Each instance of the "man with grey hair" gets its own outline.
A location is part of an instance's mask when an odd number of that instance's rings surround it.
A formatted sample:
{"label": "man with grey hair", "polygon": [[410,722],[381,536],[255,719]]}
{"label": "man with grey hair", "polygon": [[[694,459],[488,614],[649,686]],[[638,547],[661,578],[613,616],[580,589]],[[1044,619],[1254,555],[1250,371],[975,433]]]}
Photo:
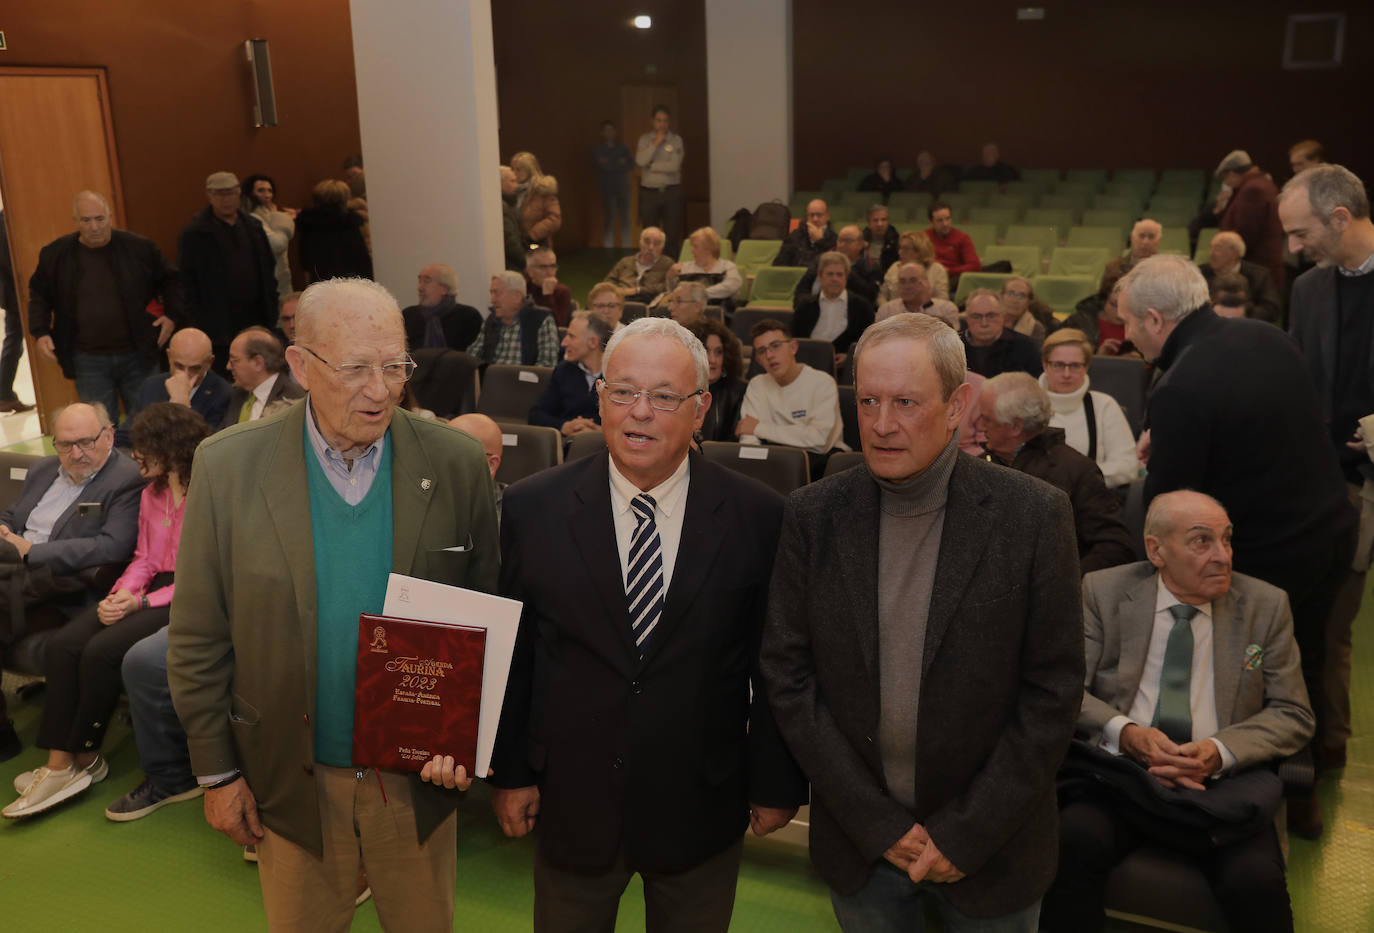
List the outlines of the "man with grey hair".
{"label": "man with grey hair", "polygon": [[508,489],[503,510],[501,591],[524,605],[493,762],[493,808],[506,835],[522,836],[536,828],[534,926],[536,932],[613,929],[621,894],[634,873],[642,875],[648,931],[729,929],[745,828],[761,836],[786,825],[806,797],[805,782],[778,735],[757,672],[757,654],[782,509],[780,495],[691,451],[692,438],[710,404],[707,351],[689,331],[671,320],[646,317],[615,333],[606,349],[598,392],[606,451],[536,475]]}
{"label": "man with grey hair", "polygon": [[1322,764],[1338,767],[1346,762],[1345,744],[1350,734],[1350,703],[1351,625],[1359,608],[1374,545],[1374,470],[1370,453],[1374,448],[1374,428],[1360,427],[1374,412],[1374,268],[1374,231],[1366,189],[1358,177],[1343,166],[1322,164],[1309,167],[1284,185],[1278,209],[1291,252],[1317,265],[1295,280],[1291,296],[1290,331],[1303,355],[1317,391],[1330,443],[1341,463],[1349,498],[1361,512],[1359,542],[1351,576],[1344,584],[1328,630],[1329,656],[1324,694],[1312,695],[1320,714]]}
{"label": "man with grey hair", "polygon": [[178,557],[199,571],[178,578],[169,631],[168,680],[212,827],[241,844],[256,844],[267,921],[272,930],[347,930],[353,917],[359,866],[364,864],[381,922],[387,929],[452,930],[454,901],[457,792],[472,780],[443,748],[415,775],[372,769],[353,760],[354,687],[360,614],[381,612],[389,572],[490,592],[497,578],[497,531],[492,484],[480,443],[442,423],[415,418],[398,405],[414,364],[406,355],[403,318],[393,296],[372,281],[334,279],[311,285],[300,301],[297,342],[286,355],[307,400],[280,416],[218,434],[202,444],[197,454]]}
{"label": "man with grey hair", "polygon": [[230,345],[228,367],[233,379],[233,386],[222,420],[217,425],[220,429],[255,420],[277,412],[305,395],[304,390],[293,381],[288,371],[283,347],[274,333],[264,327],[251,327],[238,334]]}
{"label": "man with grey hair", "polygon": [[1219,163],[1215,175],[1231,193],[1228,200],[1219,212],[1218,227],[1224,231],[1234,231],[1244,239],[1248,256],[1269,271],[1277,288],[1284,289],[1285,271],[1283,256],[1284,234],[1277,211],[1278,189],[1269,174],[1262,171],[1244,150],[1234,150]]}
{"label": "man with grey hair", "polygon": [[968,368],[979,375],[990,378],[1004,372],[1020,371],[1037,377],[1043,369],[1039,350],[1031,338],[1005,326],[999,294],[989,289],[977,289],[972,292],[965,302],[965,316],[966,328],[962,335],[965,346]]}
{"label": "man with grey hair", "polygon": [[[168,343],[174,330],[186,321],[175,269],[166,262],[156,244],[140,235],[113,228],[114,219],[107,199],[95,191],[81,191],[73,198],[73,221],[78,229],[44,246],[29,284],[28,325],[40,354],[59,363],[64,376],[75,381],[79,399],[100,404],[117,419],[122,401],[126,413],[134,412],[141,384],[156,366],[157,351]],[[146,310],[150,302],[160,298],[165,310],[161,317],[151,317]]]}
{"label": "man with grey hair", "polygon": [[872,308],[876,302],[883,272],[869,259],[866,242],[859,227],[855,225],[848,225],[841,228],[837,235],[834,250],[820,254],[814,261],[815,265],[799,282],[795,293],[794,304],[798,310],[809,300],[820,296],[824,288],[821,278],[821,267],[825,262],[833,260],[833,254],[837,253],[845,257],[847,266],[842,288],[851,295],[858,295]]}
{"label": "man with grey hair", "polygon": [[564,359],[555,368],[543,392],[529,411],[529,424],[558,428],[566,439],[578,434],[600,430],[598,397],[593,390],[602,368],[603,353],[613,333],[613,328],[607,320],[590,311],[580,310],[575,312],[563,341]]}
{"label": "man with grey hair", "polygon": [[664,253],[665,235],[661,229],[652,226],[642,229],[638,252],[620,259],[607,276],[607,280],[616,286],[624,300],[648,303],[666,290],[666,276],[675,261]]}
{"label": "man with grey hair", "polygon": [[904,314],[870,326],[856,346],[856,393],[865,464],[797,490],[788,501],[771,589],[761,664],[779,728],[811,781],[810,854],[827,885],[839,924],[847,932],[920,929],[928,901],[938,908],[945,929],[1034,932],[1041,896],[1055,875],[1055,772],[1065,752],[1082,697],[1083,650],[1078,568],[1069,503],[1047,484],[959,453],[956,433],[971,399],[961,342],[954,332],[931,316]]}
{"label": "man with grey hair", "polygon": [[[1288,593],[1309,694],[1320,697],[1325,650],[1325,627],[1337,592],[1348,575],[1355,546],[1356,515],[1348,502],[1344,480],[1307,365],[1294,342],[1272,326],[1255,320],[1222,320],[1210,307],[1207,287],[1200,271],[1186,257],[1161,255],[1140,264],[1121,280],[1118,306],[1128,337],[1161,374],[1147,403],[1147,432],[1142,436],[1141,451],[1149,465],[1144,493],[1146,501],[1163,492],[1187,488],[1212,495],[1224,504],[1238,530],[1235,551],[1235,569],[1283,588]],[[1320,812],[1312,802],[1289,802],[1290,828],[1306,837],[1321,833]]]}
{"label": "man with grey hair", "polygon": [[1282,300],[1266,268],[1258,264],[1244,260],[1246,245],[1240,235],[1232,231],[1222,231],[1213,235],[1209,248],[1209,262],[1200,265],[1200,269],[1210,288],[1219,277],[1230,274],[1238,274],[1244,278],[1253,312],[1252,317],[1279,325],[1282,312]]}
{"label": "man with grey hair", "polygon": [[685,327],[692,327],[704,314],[707,302],[706,286],[700,282],[685,282],[678,285],[667,298],[666,304],[669,316],[676,322]]}
{"label": "man with grey hair", "polygon": [[489,292],[492,310],[466,351],[484,364],[553,366],[557,363],[559,341],[557,329],[549,312],[536,306],[527,298],[525,277],[518,272],[504,271],[492,277]]}
{"label": "man with grey hair", "polygon": [[1064,491],[1072,504],[1081,573],[1086,573],[1132,561],[1133,551],[1130,535],[1123,522],[1120,501],[1107,487],[1096,462],[1066,444],[1064,429],[1048,426],[1054,412],[1048,395],[1035,378],[1022,372],[1008,372],[987,380],[980,390],[978,427],[983,434],[988,460],[1024,472]]}
{"label": "man with grey hair", "polygon": [[556,326],[566,327],[570,319],[573,305],[570,288],[557,280],[558,259],[551,247],[541,246],[529,252],[526,258],[525,273],[528,280],[528,298],[534,304],[551,312]]}
{"label": "man with grey hair", "polygon": [[420,270],[417,279],[417,291],[418,303],[403,310],[408,345],[413,350],[423,348],[447,348],[463,351],[470,345],[481,329],[483,321],[481,313],[475,308],[457,302],[458,277],[452,266],[442,263],[431,263]]}

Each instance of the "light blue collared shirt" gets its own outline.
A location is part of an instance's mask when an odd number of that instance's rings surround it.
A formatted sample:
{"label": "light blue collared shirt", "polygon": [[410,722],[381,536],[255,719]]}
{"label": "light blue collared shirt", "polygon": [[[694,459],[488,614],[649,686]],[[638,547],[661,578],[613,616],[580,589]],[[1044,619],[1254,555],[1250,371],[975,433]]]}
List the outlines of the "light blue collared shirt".
{"label": "light blue collared shirt", "polygon": [[73,481],[64,468],[59,467],[56,478],[35,506],[27,519],[22,537],[34,544],[42,544],[48,542],[57,521],[78,498],[95,473],[78,483]]}
{"label": "light blue collared shirt", "polygon": [[359,457],[353,460],[351,469],[339,452],[330,447],[323,437],[318,427],[309,395],[306,399],[308,416],[306,420],[307,433],[310,443],[329,482],[342,499],[351,506],[358,505],[367,494],[377,474],[381,456],[384,450],[385,435],[367,447]]}

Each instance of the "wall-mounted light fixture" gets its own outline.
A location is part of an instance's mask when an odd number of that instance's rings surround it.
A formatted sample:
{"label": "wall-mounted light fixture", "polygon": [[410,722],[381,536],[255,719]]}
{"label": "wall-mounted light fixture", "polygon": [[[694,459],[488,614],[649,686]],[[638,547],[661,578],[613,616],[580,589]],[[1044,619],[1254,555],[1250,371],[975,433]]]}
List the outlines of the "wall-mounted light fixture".
{"label": "wall-mounted light fixture", "polygon": [[278,122],[268,43],[267,39],[250,39],[244,41],[244,50],[249,67],[254,95],[253,122],[254,127],[276,126]]}
{"label": "wall-mounted light fixture", "polygon": [[652,19],[649,15],[643,14],[635,16],[632,21],[635,28],[643,30],[649,30],[652,26]]}

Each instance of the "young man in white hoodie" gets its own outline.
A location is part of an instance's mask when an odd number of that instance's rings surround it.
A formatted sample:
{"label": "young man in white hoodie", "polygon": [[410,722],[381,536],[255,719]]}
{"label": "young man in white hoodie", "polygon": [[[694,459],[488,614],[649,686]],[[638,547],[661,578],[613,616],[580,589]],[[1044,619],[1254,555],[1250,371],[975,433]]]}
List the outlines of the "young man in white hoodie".
{"label": "young man in white hoodie", "polygon": [[765,318],[751,329],[753,356],[766,371],[749,380],[736,433],[743,443],[774,443],[802,448],[814,454],[824,454],[836,448],[847,449],[842,441],[843,429],[836,383],[833,377],[797,361],[798,344],[783,323]]}

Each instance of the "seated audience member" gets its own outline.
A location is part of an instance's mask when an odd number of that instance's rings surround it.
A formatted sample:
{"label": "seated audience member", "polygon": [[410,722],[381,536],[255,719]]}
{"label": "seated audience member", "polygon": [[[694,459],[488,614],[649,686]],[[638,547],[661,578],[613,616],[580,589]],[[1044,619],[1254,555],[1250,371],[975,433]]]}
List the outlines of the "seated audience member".
{"label": "seated audience member", "polygon": [[372,258],[363,232],[365,221],[361,214],[348,208],[351,193],[347,181],[328,179],[318,183],[311,191],[311,205],[301,210],[295,218],[299,259],[306,275],[307,284],[335,277],[356,277],[371,278],[373,274]]}
{"label": "seated audience member", "polygon": [[493,276],[490,287],[491,313],[486,319],[480,332],[466,351],[484,364],[553,366],[557,363],[559,344],[558,332],[551,314],[527,299],[526,279],[518,273],[505,271]]}
{"label": "seated audience member", "polygon": [[1289,151],[1290,168],[1295,176],[1310,168],[1327,162],[1323,145],[1315,140],[1307,139],[1294,144]]}
{"label": "seated audience member", "polygon": [[956,275],[966,271],[981,271],[982,265],[971,238],[953,226],[952,211],[949,205],[941,201],[934,201],[927,211],[932,226],[924,232],[934,248],[935,258],[948,272]]}
{"label": "seated audience member", "polygon": [[874,204],[867,210],[867,225],[862,232],[862,237],[866,242],[869,261],[885,275],[889,268],[899,260],[899,232],[890,224],[890,212],[884,204]]}
{"label": "seated audience member", "polygon": [[1041,347],[1044,370],[1038,381],[1047,392],[1053,411],[1049,426],[1064,431],[1066,444],[1096,463],[1108,488],[1129,484],[1139,473],[1135,438],[1120,405],[1109,394],[1090,390],[1088,371],[1094,349],[1083,332],[1063,327],[1049,336]]}
{"label": "seated audience member", "polygon": [[867,297],[851,290],[854,280],[847,257],[839,252],[829,252],[819,257],[817,275],[819,293],[800,302],[795,311],[793,328],[795,336],[830,341],[835,348],[838,365],[842,364],[850,346],[874,320],[873,306]]}
{"label": "seated audience member", "polygon": [[501,428],[492,418],[479,413],[468,413],[456,417],[447,422],[451,426],[469,434],[480,442],[483,447],[488,468],[495,485],[496,510],[499,523],[503,494],[509,484],[494,480],[502,462],[504,438]]}
{"label": "seated audience member", "polygon": [[706,305],[706,288],[699,282],[685,282],[675,287],[665,301],[668,311],[668,316],[685,327],[689,327],[704,316]]}
{"label": "seated audience member", "polygon": [[1125,329],[1117,307],[1116,286],[1125,272],[1125,264],[1120,258],[1109,260],[1104,270],[1097,293],[1083,299],[1076,304],[1074,313],[1065,320],[1063,326],[1082,331],[1095,346],[1098,354],[1110,356],[1119,355],[1125,342]]}
{"label": "seated audience member", "polygon": [[500,168],[501,198],[503,217],[503,243],[506,269],[519,272],[524,270],[526,250],[516,202],[518,184],[514,170],[503,164]]}
{"label": "seated audience member", "polygon": [[928,236],[921,230],[901,234],[898,239],[898,262],[887,269],[879,294],[879,303],[888,302],[898,297],[898,266],[911,262],[921,263],[932,288],[932,297],[944,299],[949,299],[949,277],[945,267],[935,260],[934,249]]}
{"label": "seated audience member", "polygon": [[[843,255],[849,264],[845,287],[850,293],[861,296],[871,305],[876,303],[878,288],[881,278],[876,267],[869,259],[862,233],[857,226],[849,225],[840,230],[834,252]],[[798,308],[808,299],[820,295],[819,269],[817,265],[801,279],[794,294],[794,306]]]}
{"label": "seated audience member", "polygon": [[957,331],[959,326],[957,306],[947,300],[933,298],[933,291],[925,268],[920,262],[904,262],[898,264],[898,296],[880,306],[875,317],[876,322],[900,313],[927,313],[938,317]]}
{"label": "seated audience member", "polygon": [[1246,279],[1238,273],[1227,273],[1213,277],[1209,284],[1209,294],[1213,310],[1219,317],[1236,318],[1254,317],[1254,306],[1250,292],[1250,286]]}
{"label": "seated audience member", "polygon": [[942,193],[955,190],[958,185],[960,171],[957,167],[949,165],[938,165],[936,159],[930,152],[923,150],[916,156],[916,169],[907,183],[907,190],[928,193],[937,198]]}
{"label": "seated audience member", "polygon": [[1135,223],[1130,233],[1127,250],[1123,255],[1124,271],[1128,271],[1138,263],[1154,255],[1158,252],[1163,230],[1162,225],[1153,219],[1145,218]]}
{"label": "seated audience member", "polygon": [[287,368],[284,350],[280,342],[272,332],[263,327],[251,327],[238,334],[230,345],[228,367],[233,380],[233,387],[220,429],[272,415],[305,396],[305,392],[292,378]]}
{"label": "seated audience member", "polygon": [[[132,555],[137,536],[139,493],[145,483],[133,461],[113,448],[113,428],[103,407],[78,402],[61,410],[54,423],[53,444],[57,454],[37,461],[28,470],[19,498],[0,514],[0,573],[13,596],[0,602],[0,653],[26,630],[26,616],[41,606],[74,612],[87,602],[87,585],[76,575],[83,569],[125,561]],[[6,713],[4,695],[0,690],[0,762],[18,754],[21,746]]]}
{"label": "seated audience member", "polygon": [[621,328],[625,302],[618,287],[610,282],[603,281],[592,287],[588,295],[588,306],[591,311],[599,316],[609,324],[613,331]]}
{"label": "seated audience member", "polygon": [[720,258],[721,238],[711,227],[702,227],[691,233],[688,239],[693,259],[684,263],[674,263],[666,276],[668,289],[674,288],[681,282],[695,282],[704,286],[707,300],[716,303],[729,302],[738,292],[743,282],[737,267],[733,262]]}
{"label": "seated audience member", "polygon": [[562,219],[557,180],[551,175],[540,175],[530,181],[525,197],[519,207],[522,230],[526,246],[550,246],[552,238],[561,228]]}
{"label": "seated audience member", "polygon": [[1130,537],[1122,521],[1120,502],[1107,488],[1097,464],[1066,444],[1064,430],[1048,426],[1053,411],[1048,395],[1032,376],[1022,373],[1004,373],[987,380],[979,394],[980,428],[984,432],[988,459],[1046,481],[1066,493],[1072,504],[1081,573],[1085,573],[1129,562],[1134,558]]}
{"label": "seated audience member", "polygon": [[838,447],[843,448],[843,429],[836,382],[832,377],[796,360],[797,344],[785,326],[776,320],[766,319],[755,324],[751,331],[753,354],[765,371],[749,380],[734,433],[744,443],[772,443],[802,448],[813,454],[825,454]]}
{"label": "seated audience member", "polygon": [[962,178],[969,181],[986,180],[994,181],[999,185],[1004,185],[1011,181],[1019,180],[1020,174],[1016,168],[1001,160],[999,148],[996,144],[990,142],[982,146],[979,163],[970,167],[964,171]]}
{"label": "seated audience member", "polygon": [[964,318],[967,326],[963,334],[969,370],[990,378],[1003,372],[1018,371],[1037,376],[1042,372],[1038,348],[1031,338],[1005,328],[1000,299],[996,293],[986,289],[977,289],[968,297]]}
{"label": "seated audience member", "polygon": [[1033,286],[1027,278],[1015,277],[1004,281],[1000,297],[1004,326],[1031,338],[1038,346],[1042,344],[1047,334],[1055,330],[1058,325],[1051,309],[1036,299]]}
{"label": "seated audience member", "polygon": [[[296,311],[302,292],[291,292],[282,298],[280,302],[277,325],[277,331],[285,346],[295,342],[295,321]],[[210,421],[212,425],[217,422]]]}
{"label": "seated audience member", "polygon": [[575,311],[562,343],[564,358],[555,368],[545,389],[530,411],[528,418],[530,424],[557,428],[568,438],[583,432],[600,430],[598,397],[592,389],[601,370],[602,353],[614,330],[605,320],[589,311]]}
{"label": "seated audience member", "polygon": [[[142,490],[137,521],[137,544],[132,561],[103,600],[79,613],[53,634],[45,647],[46,697],[36,745],[49,750],[46,764],[16,779],[20,797],[1,811],[6,818],[31,817],[81,793],[109,772],[99,750],[122,690],[120,671],[124,655],[135,643],[167,626],[187,484],[196,447],[210,432],[206,421],[189,407],[159,402],[140,413],[132,422],[133,458],[147,484]],[[177,787],[157,788],[148,783],[111,806],[117,815],[199,796],[201,790],[194,778]]]}
{"label": "seated audience member", "polygon": [[[1087,675],[1077,735],[1096,751],[1082,756],[1125,756],[1141,766],[1127,773],[1093,761],[1061,800],[1058,874],[1044,901],[1042,919],[1046,931],[1092,931],[1104,929],[1104,893],[1109,873],[1131,852],[1145,844],[1173,850],[1177,859],[1195,864],[1207,878],[1231,931],[1292,931],[1294,927],[1282,852],[1272,818],[1279,801],[1278,776],[1263,773],[1276,760],[1300,750],[1313,734],[1314,720],[1304,686],[1288,600],[1281,589],[1232,570],[1232,523],[1221,503],[1199,492],[1179,491],[1156,497],[1145,518],[1147,560],[1090,574],[1082,582]],[[1171,820],[1185,802],[1163,788],[1201,790],[1216,808],[1188,807],[1188,827]],[[1224,822],[1219,813],[1252,810],[1265,807],[1247,823]],[[1195,845],[1198,838],[1223,838],[1220,844]],[[1112,791],[1122,781],[1126,798]]]}
{"label": "seated audience member", "polygon": [[1246,245],[1240,235],[1232,231],[1222,231],[1213,236],[1209,249],[1209,261],[1199,266],[1210,288],[1217,277],[1233,273],[1241,275],[1248,284],[1248,291],[1253,310],[1250,316],[1276,324],[1281,320],[1281,297],[1267,269],[1263,266],[1245,260]]}
{"label": "seated audience member", "polygon": [[886,203],[890,194],[895,191],[903,191],[905,187],[903,182],[895,173],[893,160],[889,158],[882,158],[877,161],[873,172],[863,178],[857,186],[857,190],[878,192],[881,196],[882,202]]}
{"label": "seated audience member", "polygon": [[709,387],[711,402],[700,429],[702,440],[717,441],[732,441],[736,439],[735,428],[747,386],[743,379],[745,370],[739,340],[727,325],[713,318],[700,317],[688,327],[706,349],[709,368]]}
{"label": "seated audience member", "polygon": [[129,445],[128,426],[133,416],[154,404],[168,401],[191,408],[202,416],[208,424],[219,426],[223,422],[232,393],[230,384],[211,370],[214,358],[211,341],[203,331],[195,328],[182,328],[175,333],[168,345],[167,352],[170,374],[155,372],[146,379],[140,389],[135,409],[116,431],[116,446],[123,448]]}
{"label": "seated audience member", "polygon": [[821,254],[835,249],[836,235],[829,225],[830,216],[826,202],[820,199],[814,199],[807,204],[805,220],[786,236],[779,251],[772,264],[776,266],[801,267],[814,270],[816,261]]}
{"label": "seated audience member", "polygon": [[482,315],[476,308],[457,303],[455,297],[458,286],[458,278],[455,270],[448,264],[432,263],[421,269],[417,279],[418,304],[404,309],[403,314],[407,343],[410,349],[431,348],[449,348],[461,351],[466,350],[481,329]]}
{"label": "seated audience member", "polygon": [[532,303],[551,312],[556,327],[566,327],[571,316],[573,303],[569,287],[557,280],[558,259],[553,250],[547,247],[540,247],[529,252],[526,259],[527,297]]}
{"label": "seated audience member", "polygon": [[607,276],[607,281],[616,286],[624,300],[648,303],[666,290],[666,276],[674,261],[663,253],[666,240],[664,232],[656,227],[647,227],[641,233],[638,252],[620,259]]}

